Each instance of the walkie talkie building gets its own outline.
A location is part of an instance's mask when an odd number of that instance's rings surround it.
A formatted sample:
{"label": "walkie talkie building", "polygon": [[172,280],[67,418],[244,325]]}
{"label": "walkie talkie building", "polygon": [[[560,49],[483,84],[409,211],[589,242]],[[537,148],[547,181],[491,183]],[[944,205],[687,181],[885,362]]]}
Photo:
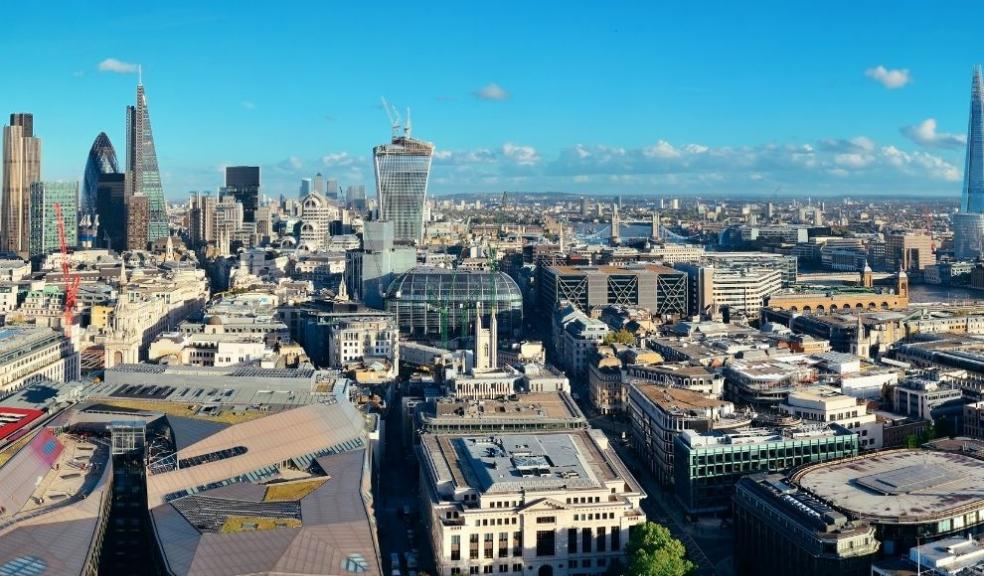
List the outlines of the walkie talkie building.
{"label": "walkie talkie building", "polygon": [[434,147],[431,143],[411,138],[408,129],[401,135],[394,135],[390,143],[374,147],[373,156],[380,213],[380,219],[393,221],[394,242],[404,244],[421,243],[423,236],[424,210],[429,174]]}

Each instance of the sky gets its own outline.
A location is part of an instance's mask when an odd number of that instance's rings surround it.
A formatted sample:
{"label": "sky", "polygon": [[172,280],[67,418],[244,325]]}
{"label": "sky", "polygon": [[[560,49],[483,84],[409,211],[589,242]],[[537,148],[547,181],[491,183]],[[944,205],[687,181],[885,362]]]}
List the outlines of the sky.
{"label": "sky", "polygon": [[984,61],[984,4],[970,1],[680,2],[337,2],[131,2],[17,2],[4,7],[6,26],[0,38],[0,114],[32,111],[43,148],[43,179],[80,179],[89,147],[100,130],[108,133],[123,163],[125,106],[135,100],[136,66],[141,65],[167,198],[179,201],[195,190],[217,190],[226,165],[260,165],[264,194],[296,196],[300,179],[320,172],[344,185],[363,183],[372,194],[371,147],[389,139],[389,123],[379,97],[401,109],[411,108],[414,136],[436,143],[430,186],[431,194],[559,191],[583,195],[817,195],[908,194],[960,197],[972,66]]}

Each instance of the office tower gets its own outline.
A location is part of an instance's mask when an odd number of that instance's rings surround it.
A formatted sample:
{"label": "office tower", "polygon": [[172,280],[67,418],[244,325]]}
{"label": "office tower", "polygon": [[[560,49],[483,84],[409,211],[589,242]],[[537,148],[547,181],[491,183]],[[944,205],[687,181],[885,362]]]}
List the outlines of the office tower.
{"label": "office tower", "polygon": [[126,246],[128,250],[146,250],[148,245],[151,241],[149,236],[151,225],[150,198],[142,194],[135,194],[127,197],[126,202]]}
{"label": "office tower", "polygon": [[235,166],[226,168],[226,177],[225,181],[226,193],[234,197],[243,207],[243,218],[245,222],[255,222],[255,213],[259,205],[260,171],[259,166]]}
{"label": "office tower", "polygon": [[310,178],[303,178],[301,182],[299,190],[299,197],[303,198],[309,194],[310,194],[313,188],[312,181]]}
{"label": "office tower", "polygon": [[313,181],[313,191],[320,194],[325,195],[325,179],[321,173],[317,173]]}
{"label": "office tower", "polygon": [[974,68],[972,81],[971,102],[967,140],[965,171],[961,202],[961,212],[984,213],[984,79],[979,65]]}
{"label": "office tower", "polygon": [[192,199],[192,206],[189,214],[190,240],[193,248],[197,249],[206,245],[210,242],[215,240],[214,229],[216,214],[216,200],[207,193],[195,193]]}
{"label": "office tower", "polygon": [[33,257],[60,249],[60,243],[57,230],[57,215],[55,204],[60,205],[63,220],[66,244],[73,247],[77,244],[78,232],[77,223],[79,184],[75,182],[35,182],[31,184],[30,206],[29,255]]}
{"label": "office tower", "polygon": [[91,215],[96,214],[97,192],[100,175],[119,172],[119,168],[116,153],[106,133],[102,132],[95,139],[89,152],[85,168],[83,183],[79,200],[79,210],[82,214]]}
{"label": "office tower", "polygon": [[97,184],[95,210],[100,216],[102,239],[102,246],[114,250],[121,251],[126,249],[126,219],[125,174],[119,173],[100,174]]}
{"label": "office tower", "polygon": [[350,209],[363,214],[367,209],[367,203],[364,185],[354,185],[348,187],[346,191],[346,204]]}
{"label": "office tower", "polygon": [[0,250],[13,252],[25,257],[29,252],[30,202],[31,183],[41,180],[41,150],[40,139],[34,136],[32,114],[19,113],[10,115],[10,125],[5,127],[3,133],[2,205],[2,225],[0,225]]}
{"label": "office tower", "polygon": [[919,233],[900,233],[886,236],[886,257],[891,268],[897,270],[924,270],[928,266],[935,263],[935,258],[931,236]]}
{"label": "office tower", "polygon": [[984,84],[981,67],[977,65],[973,70],[970,108],[964,180],[962,191],[960,212],[954,215],[952,221],[954,236],[953,244],[955,256],[959,259],[976,259],[984,256]]}
{"label": "office tower", "polygon": [[338,200],[339,185],[337,180],[333,179],[327,179],[325,185],[325,197],[331,200]]}
{"label": "office tower", "polygon": [[138,202],[138,207],[147,204],[147,243],[169,235],[169,225],[165,197],[162,185],[147,103],[142,81],[138,81],[136,106],[127,106],[127,160],[126,171],[128,175],[127,184],[127,196],[142,195],[147,198]]}
{"label": "office tower", "polygon": [[411,129],[408,123],[401,136],[398,124],[394,128],[391,143],[374,147],[373,155],[380,214],[380,219],[393,222],[393,238],[396,243],[420,243],[423,238],[424,209],[430,166],[435,145],[411,137]]}

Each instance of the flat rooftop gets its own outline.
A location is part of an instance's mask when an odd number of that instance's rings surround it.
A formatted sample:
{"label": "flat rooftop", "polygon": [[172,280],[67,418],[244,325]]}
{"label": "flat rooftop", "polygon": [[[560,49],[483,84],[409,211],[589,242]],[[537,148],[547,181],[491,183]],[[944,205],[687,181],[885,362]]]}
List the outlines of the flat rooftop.
{"label": "flat rooftop", "polygon": [[564,265],[548,267],[554,270],[559,274],[570,275],[594,273],[628,275],[632,275],[641,272],[647,272],[663,274],[672,274],[676,275],[685,274],[682,271],[666,266],[655,264],[646,264],[643,265],[624,267],[601,265],[569,266]]}
{"label": "flat rooftop", "polygon": [[984,461],[960,454],[923,450],[897,450],[869,455],[861,458],[822,464],[805,470],[793,479],[797,484],[852,516],[882,523],[920,523],[984,508],[984,494],[980,491],[984,483]]}
{"label": "flat rooftop", "polygon": [[580,419],[584,418],[570,397],[560,393],[543,392],[524,394],[515,399],[495,400],[462,400],[450,398],[443,398],[435,401],[435,412],[430,418],[444,420],[462,420],[481,419],[498,420],[502,419],[517,420],[566,419]]}
{"label": "flat rooftop", "polygon": [[667,412],[703,412],[708,409],[721,408],[731,403],[723,400],[707,398],[695,391],[679,388],[661,386],[633,378],[631,385],[641,392],[644,396]]}

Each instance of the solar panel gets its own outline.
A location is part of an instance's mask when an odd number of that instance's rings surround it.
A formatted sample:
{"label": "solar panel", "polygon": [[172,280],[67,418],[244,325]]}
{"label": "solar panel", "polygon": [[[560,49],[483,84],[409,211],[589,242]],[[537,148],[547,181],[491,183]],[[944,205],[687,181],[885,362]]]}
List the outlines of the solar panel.
{"label": "solar panel", "polygon": [[932,466],[920,464],[895,469],[866,476],[857,479],[858,484],[886,495],[893,495],[904,494],[936,486],[962,478],[962,475],[957,475],[952,471],[936,466]]}

